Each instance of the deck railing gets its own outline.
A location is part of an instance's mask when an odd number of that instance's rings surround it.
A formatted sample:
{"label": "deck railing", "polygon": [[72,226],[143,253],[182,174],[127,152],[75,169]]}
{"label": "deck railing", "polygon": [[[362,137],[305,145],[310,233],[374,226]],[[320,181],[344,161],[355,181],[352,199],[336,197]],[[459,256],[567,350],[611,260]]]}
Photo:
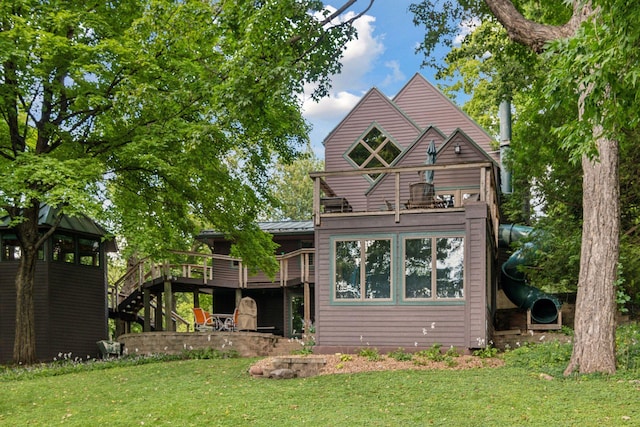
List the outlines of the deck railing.
{"label": "deck railing", "polygon": [[186,262],[171,263],[167,261],[159,262],[153,262],[147,258],[143,259],[128,269],[124,275],[109,286],[109,307],[115,310],[120,302],[129,294],[141,288],[145,282],[164,277],[177,277],[191,279],[201,279],[203,283],[215,285],[216,278],[214,272],[217,262],[227,266],[234,262],[237,264],[237,287],[242,288],[247,288],[255,281],[279,283],[282,287],[286,286],[291,279],[299,280],[304,283],[313,281],[313,270],[312,261],[315,248],[306,248],[275,256],[280,268],[273,279],[260,272],[255,276],[251,276],[248,269],[241,260],[227,255],[209,254],[181,251],[172,251],[176,255],[187,257]]}
{"label": "deck railing", "polygon": [[[394,215],[395,222],[401,222],[401,215],[448,209],[464,209],[460,195],[470,192],[477,193],[479,201],[487,203],[495,237],[498,235],[499,217],[499,200],[498,185],[494,164],[490,162],[475,162],[473,163],[439,164],[402,167],[390,167],[312,172],[310,176],[314,182],[314,195],[313,204],[314,222],[316,226],[321,224],[323,218],[342,216],[381,215]],[[385,192],[384,200],[380,200],[371,207],[362,202],[373,195],[361,195],[356,205],[348,200],[354,197],[353,193],[343,194],[336,189],[339,185],[330,186],[327,181],[336,182],[338,178],[348,178],[365,175],[391,175],[393,179],[392,190]],[[436,202],[429,204],[412,204],[406,200],[412,196],[408,183],[415,181],[417,175],[424,176],[425,171],[433,171],[436,178],[434,192]],[[477,183],[475,190],[470,190],[468,185],[462,185],[457,188],[448,184],[443,191],[438,186],[438,173],[447,172],[466,173],[476,170],[478,175],[472,180]],[[455,193],[459,195],[459,199],[454,206],[444,203],[437,197],[442,193]],[[450,175],[446,181],[453,182]],[[353,189],[350,188],[343,193]]]}

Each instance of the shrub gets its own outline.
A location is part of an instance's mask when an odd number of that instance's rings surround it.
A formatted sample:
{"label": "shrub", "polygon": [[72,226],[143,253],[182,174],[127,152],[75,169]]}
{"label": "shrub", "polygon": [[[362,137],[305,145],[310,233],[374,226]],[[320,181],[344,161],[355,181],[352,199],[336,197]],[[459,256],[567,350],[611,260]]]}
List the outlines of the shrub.
{"label": "shrub", "polygon": [[364,357],[371,361],[375,361],[382,360],[383,358],[379,353],[379,352],[376,348],[372,348],[368,347],[367,348],[363,348],[359,350],[358,355],[362,357]]}
{"label": "shrub", "polygon": [[480,349],[475,350],[471,353],[475,356],[482,358],[492,358],[496,356],[498,352],[497,348],[491,346],[487,346],[487,347]]}
{"label": "shrub", "polygon": [[441,347],[442,345],[438,343],[434,343],[429,349],[419,351],[416,355],[422,358],[424,358],[430,361],[434,361],[436,362],[443,361],[445,358],[441,351]]}
{"label": "shrub", "polygon": [[640,369],[640,323],[630,323],[632,324],[623,325],[617,328],[616,333],[616,355],[617,367],[620,369],[631,370]]}
{"label": "shrub", "polygon": [[409,353],[405,352],[406,351],[402,348],[398,348],[398,349],[389,353],[388,356],[398,361],[408,361],[412,360],[413,356]]}

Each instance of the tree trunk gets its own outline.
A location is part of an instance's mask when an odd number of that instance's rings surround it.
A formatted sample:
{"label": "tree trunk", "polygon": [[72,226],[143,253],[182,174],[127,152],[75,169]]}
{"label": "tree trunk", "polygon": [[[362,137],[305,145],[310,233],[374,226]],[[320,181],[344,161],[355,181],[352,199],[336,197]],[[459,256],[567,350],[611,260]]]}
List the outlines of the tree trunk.
{"label": "tree trunk", "polygon": [[[582,162],[583,172],[583,222],[580,269],[574,323],[575,332],[573,350],[570,362],[563,374],[568,375],[575,371],[583,373],[614,373],[616,369],[615,348],[615,333],[616,293],[615,286],[619,248],[619,220],[620,216],[618,170],[618,141],[598,136],[597,143],[599,158],[593,159],[583,156]],[[594,126],[594,135],[600,135],[602,129],[598,126]]]}
{"label": "tree trunk", "polygon": [[27,219],[15,227],[17,236],[21,244],[21,256],[15,281],[16,287],[16,301],[15,334],[13,354],[13,361],[18,364],[33,364],[36,360],[35,316],[33,296],[36,262],[38,255],[38,243],[39,239],[38,228],[38,221],[39,207],[33,206],[24,210],[23,214]]}

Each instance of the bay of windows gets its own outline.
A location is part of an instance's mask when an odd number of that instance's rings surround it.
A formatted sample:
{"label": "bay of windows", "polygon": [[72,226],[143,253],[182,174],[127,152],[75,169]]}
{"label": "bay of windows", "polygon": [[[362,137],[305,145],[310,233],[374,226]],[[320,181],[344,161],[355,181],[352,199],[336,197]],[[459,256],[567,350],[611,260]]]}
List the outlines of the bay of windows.
{"label": "bay of windows", "polygon": [[[392,302],[395,296],[405,302],[448,300],[460,300],[464,298],[464,238],[460,236],[411,236],[400,237],[367,237],[332,240],[333,276],[333,300],[337,302]],[[398,241],[399,251],[394,250]]]}

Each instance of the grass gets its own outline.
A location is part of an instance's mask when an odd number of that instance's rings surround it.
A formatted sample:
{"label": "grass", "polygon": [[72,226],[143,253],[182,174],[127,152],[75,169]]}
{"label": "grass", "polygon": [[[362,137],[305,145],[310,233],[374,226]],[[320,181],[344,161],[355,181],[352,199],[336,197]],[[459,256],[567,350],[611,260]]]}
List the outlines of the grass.
{"label": "grass", "polygon": [[640,424],[640,383],[631,376],[604,377],[600,376],[557,378],[551,381],[542,379],[537,372],[514,366],[492,369],[487,368],[463,371],[397,371],[331,375],[289,380],[254,379],[246,373],[253,359],[202,359],[150,363],[137,365],[119,364],[109,368],[25,377],[0,375],[0,425],[58,425],[80,426],[93,425],[126,426],[144,425],[217,426],[295,426],[303,424],[316,426],[365,426],[428,425],[466,426],[493,425],[569,426],[636,425]]}

